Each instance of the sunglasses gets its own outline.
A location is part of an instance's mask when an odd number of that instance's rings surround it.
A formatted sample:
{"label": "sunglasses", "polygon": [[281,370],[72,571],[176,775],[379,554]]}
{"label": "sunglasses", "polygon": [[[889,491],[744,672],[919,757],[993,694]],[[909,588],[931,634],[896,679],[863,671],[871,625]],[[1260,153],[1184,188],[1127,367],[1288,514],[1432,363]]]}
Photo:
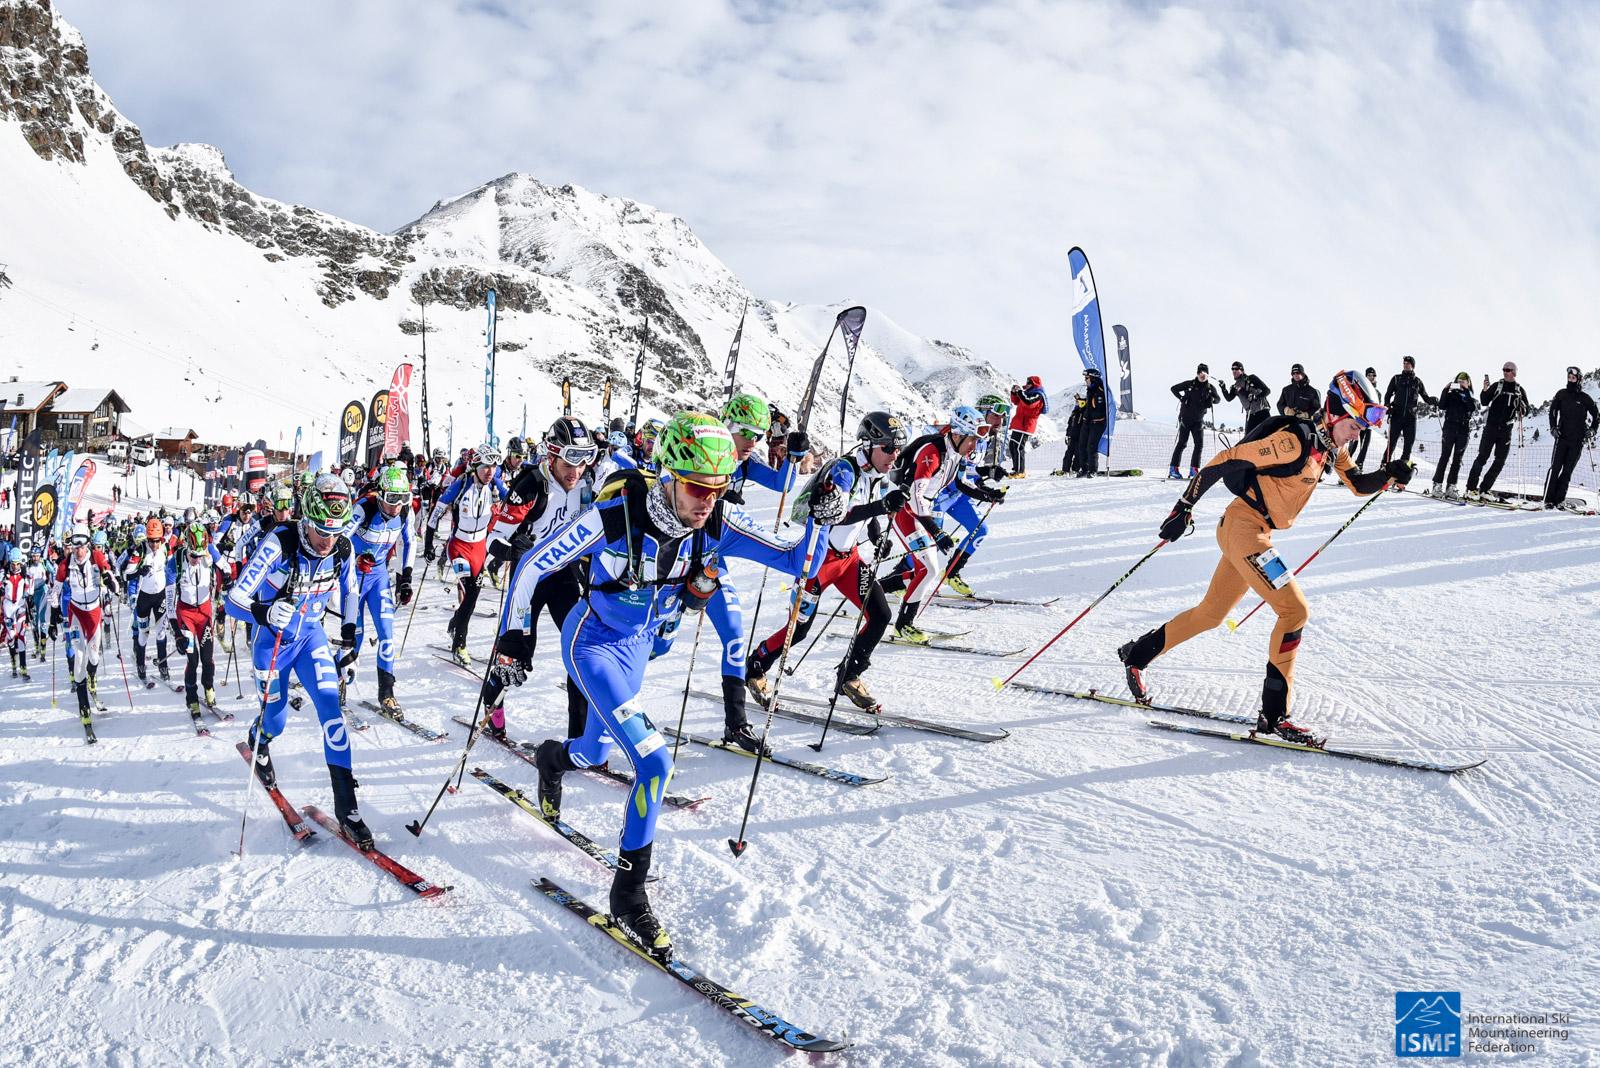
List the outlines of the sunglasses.
{"label": "sunglasses", "polygon": [[698,481],[682,473],[674,472],[674,481],[681,486],[693,498],[697,500],[715,500],[721,497],[731,489],[731,480],[718,485],[714,485]]}
{"label": "sunglasses", "polygon": [[1503,374],[1508,374],[1515,375],[1517,372],[1515,368],[1511,368],[1503,368]]}

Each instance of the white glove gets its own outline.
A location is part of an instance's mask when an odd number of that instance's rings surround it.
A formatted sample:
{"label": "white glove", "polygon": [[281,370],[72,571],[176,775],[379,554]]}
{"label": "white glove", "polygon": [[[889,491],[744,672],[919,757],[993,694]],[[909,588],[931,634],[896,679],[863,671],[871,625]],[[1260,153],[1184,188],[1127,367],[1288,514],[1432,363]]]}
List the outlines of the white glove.
{"label": "white glove", "polygon": [[285,598],[272,602],[267,611],[267,623],[273,628],[280,631],[289,625],[293,618],[295,611],[292,601]]}

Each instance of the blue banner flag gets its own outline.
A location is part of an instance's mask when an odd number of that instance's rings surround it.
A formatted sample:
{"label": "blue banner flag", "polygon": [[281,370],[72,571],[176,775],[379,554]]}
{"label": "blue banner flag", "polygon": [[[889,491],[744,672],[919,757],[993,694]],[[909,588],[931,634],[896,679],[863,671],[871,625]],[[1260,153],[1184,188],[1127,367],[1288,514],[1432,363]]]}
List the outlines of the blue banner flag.
{"label": "blue banner flag", "polygon": [[[1092,368],[1099,372],[1102,382],[1106,382],[1106,355],[1101,313],[1091,268],[1084,252],[1076,246],[1069,250],[1069,266],[1072,278],[1071,324],[1074,346],[1085,369]],[[1117,413],[1116,393],[1108,384],[1106,391],[1107,425],[1098,446],[1099,453],[1108,457]]]}

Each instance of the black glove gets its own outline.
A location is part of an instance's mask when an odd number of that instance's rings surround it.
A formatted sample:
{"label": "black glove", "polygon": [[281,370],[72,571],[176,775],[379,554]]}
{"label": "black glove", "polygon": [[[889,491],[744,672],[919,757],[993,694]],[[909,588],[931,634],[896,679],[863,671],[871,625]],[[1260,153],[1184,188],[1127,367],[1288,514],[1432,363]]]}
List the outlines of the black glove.
{"label": "black glove", "polygon": [[139,568],[137,573],[141,577],[148,577],[151,573],[151,567],[148,563],[144,563]]}
{"label": "black glove", "polygon": [[935,544],[939,551],[947,555],[953,552],[956,546],[954,539],[947,533],[941,531],[934,539]]}
{"label": "black glove", "polygon": [[514,657],[502,653],[497,655],[496,662],[490,669],[490,676],[504,688],[513,685],[520,685],[527,679],[527,668]]}
{"label": "black glove", "polygon": [[1397,483],[1402,486],[1408,484],[1414,473],[1414,466],[1410,461],[1396,460],[1390,460],[1384,467],[1385,472]]}
{"label": "black glove", "polygon": [[1187,502],[1180,499],[1160,526],[1159,535],[1163,541],[1174,542],[1194,529],[1191,512],[1192,506]]}
{"label": "black glove", "polygon": [[895,487],[886,492],[881,499],[886,514],[894,514],[904,507],[909,498],[907,493],[903,488]]}
{"label": "black glove", "polygon": [[723,499],[733,504],[741,506],[746,502],[740,489],[730,489],[723,495]]}
{"label": "black glove", "polygon": [[991,487],[980,483],[972,487],[970,495],[975,499],[988,504],[998,504],[1005,499],[1006,489]]}
{"label": "black glove", "polygon": [[436,555],[434,543],[434,531],[430,527],[424,541],[424,559],[428,562],[432,562],[436,559]]}
{"label": "black glove", "polygon": [[400,605],[408,605],[413,597],[413,569],[408,567],[403,570],[397,585],[397,597]]}
{"label": "black glove", "polygon": [[809,453],[810,449],[809,436],[803,431],[791,431],[786,438],[787,452],[790,458],[797,461]]}
{"label": "black glove", "polygon": [[810,515],[816,524],[823,525],[833,525],[843,519],[847,509],[848,499],[845,493],[830,483],[824,486],[820,486],[813,493],[809,502]]}

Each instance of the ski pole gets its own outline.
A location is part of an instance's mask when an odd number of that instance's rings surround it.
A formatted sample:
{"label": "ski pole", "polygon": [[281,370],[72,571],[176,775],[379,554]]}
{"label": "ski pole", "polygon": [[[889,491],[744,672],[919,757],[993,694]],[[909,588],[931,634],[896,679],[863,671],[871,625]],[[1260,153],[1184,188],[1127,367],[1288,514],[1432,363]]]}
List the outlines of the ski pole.
{"label": "ski pole", "polygon": [[678,751],[682,743],[687,703],[689,697],[692,680],[692,675],[706,609],[703,605],[698,614],[681,703],[679,719],[672,752],[672,759],[675,766]]}
{"label": "ski pole", "polygon": [[117,647],[117,657],[125,686],[130,712],[135,709],[131,697],[131,687],[128,681],[120,638],[120,611],[113,613],[112,622],[112,630],[116,637]]}
{"label": "ski pole", "polygon": [[[483,684],[496,665],[500,640],[503,632],[497,632],[479,688],[479,693],[471,718],[471,724],[463,752],[456,767],[446,777],[439,791],[423,817],[406,825],[406,829],[418,838],[445,794],[456,792],[464,775],[464,770],[480,724],[479,714],[483,706],[485,688]],[[451,778],[456,778],[456,785],[452,787]]]}
{"label": "ski pole", "polygon": [[[266,674],[262,682],[261,704],[251,735],[252,740],[250,761],[240,800],[241,816],[240,834],[236,855],[242,859],[244,855],[244,841],[249,809],[248,801],[250,781],[256,774],[256,765],[261,737],[264,732],[264,714],[269,701],[273,683],[277,677],[276,664],[283,640],[284,629],[278,630]],[[291,623],[304,618],[306,604],[302,603]],[[280,685],[280,694],[286,690]]]}
{"label": "ski pole", "polygon": [[[747,845],[745,836],[756,787],[764,760],[762,754],[767,748],[767,742],[788,656],[797,624],[802,599],[798,588],[789,611],[784,642],[780,656],[778,673],[774,679],[772,696],[767,704],[767,716],[759,745],[755,754],[755,765],[738,835],[728,840],[730,848],[736,858],[742,855]],[[802,568],[796,582],[802,587],[810,571],[820,528],[813,523],[807,545]]]}
{"label": "ski pole", "polygon": [[822,628],[811,640],[795,664],[784,669],[787,675],[793,676],[807,657],[810,651],[815,648],[819,640],[827,631],[842,612],[845,606],[849,603],[847,598],[841,600]]}
{"label": "ski pole", "polygon": [[1020,674],[1074,626],[1169,542],[1161,540],[1106,590],[1013,672],[1003,680],[999,679],[993,680],[996,691],[1002,691]]}
{"label": "ski pole", "polygon": [[[935,597],[940,592],[948,579],[957,557],[961,555],[959,545],[951,554],[945,565],[944,571],[938,583],[935,587]],[[978,520],[977,527],[982,527],[986,522],[989,515],[1001,500],[994,500],[989,502],[988,506]],[[967,531],[969,537],[973,531]]]}
{"label": "ski pole", "polygon": [[56,659],[55,640],[51,638],[50,645],[51,677],[51,708],[54,709],[58,707],[57,701],[56,682]]}
{"label": "ski pole", "polygon": [[424,566],[422,575],[413,597],[411,607],[401,645],[396,655],[396,659],[403,654],[417,607],[420,602],[422,592],[426,582],[428,568]]}
{"label": "ski pole", "polygon": [[[855,643],[864,627],[870,591],[877,582],[877,566],[875,561],[869,572],[869,580],[861,591],[861,605],[852,639],[841,660],[835,676],[834,692],[831,696],[827,715],[818,742],[809,744],[809,748],[820,753],[835,714],[838,699],[844,680],[844,672],[855,649]],[[888,541],[888,534],[885,530],[881,544]],[[863,562],[862,567],[868,566]]]}
{"label": "ski pole", "polygon": [[[1380,498],[1388,486],[1386,482],[1384,488],[1373,494],[1358,509],[1293,571],[1291,577],[1298,576],[1314,559],[1359,518],[1364,511]],[[1243,618],[1236,622],[1230,619],[1226,622],[1230,632],[1234,632],[1240,627],[1266,603],[1263,599],[1255,605]]]}

